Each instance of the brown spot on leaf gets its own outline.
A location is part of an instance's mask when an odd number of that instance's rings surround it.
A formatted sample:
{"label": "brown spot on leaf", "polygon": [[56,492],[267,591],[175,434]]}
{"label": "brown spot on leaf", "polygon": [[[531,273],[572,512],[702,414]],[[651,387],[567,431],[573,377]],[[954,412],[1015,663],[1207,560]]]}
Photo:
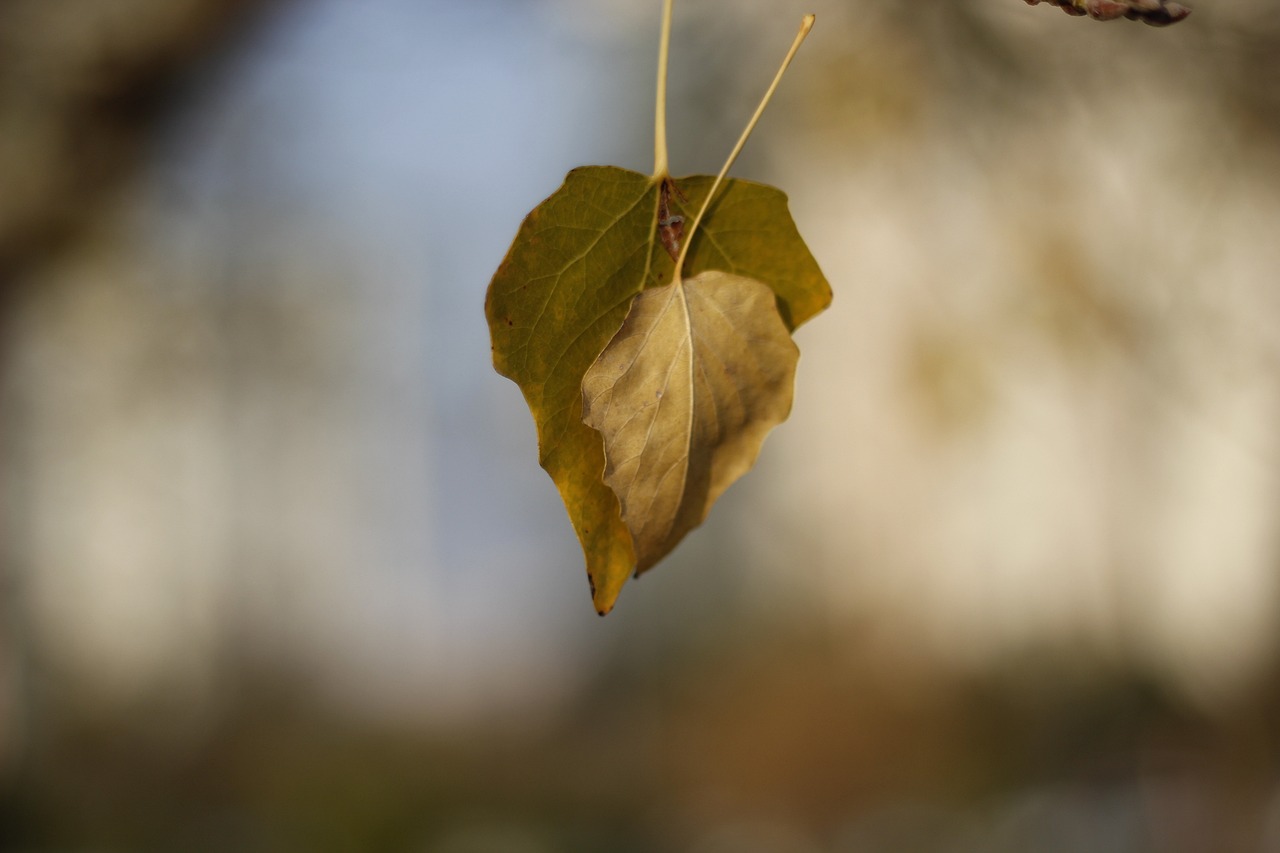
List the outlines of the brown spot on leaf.
{"label": "brown spot on leaf", "polygon": [[687,200],[671,177],[663,178],[659,193],[658,220],[658,231],[661,242],[673,261],[678,259],[684,232],[684,217],[680,215],[673,215],[670,210],[670,197],[673,192],[682,203]]}

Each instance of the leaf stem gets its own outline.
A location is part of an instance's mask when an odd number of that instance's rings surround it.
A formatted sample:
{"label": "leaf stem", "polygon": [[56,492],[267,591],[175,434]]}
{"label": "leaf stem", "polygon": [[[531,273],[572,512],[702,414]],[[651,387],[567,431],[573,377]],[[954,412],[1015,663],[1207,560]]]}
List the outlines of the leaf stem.
{"label": "leaf stem", "polygon": [[665,0],[662,18],[657,75],[655,118],[655,157],[654,176],[655,182],[669,176],[669,167],[666,126],[667,75],[672,14],[674,0]]}
{"label": "leaf stem", "polygon": [[728,171],[740,153],[776,89],[782,77],[813,25],[815,17],[812,13],[804,16],[799,30],[791,46],[757,108],[713,183],[690,227],[684,236],[684,243],[675,265],[677,281],[680,277],[685,258],[692,243],[695,232]]}

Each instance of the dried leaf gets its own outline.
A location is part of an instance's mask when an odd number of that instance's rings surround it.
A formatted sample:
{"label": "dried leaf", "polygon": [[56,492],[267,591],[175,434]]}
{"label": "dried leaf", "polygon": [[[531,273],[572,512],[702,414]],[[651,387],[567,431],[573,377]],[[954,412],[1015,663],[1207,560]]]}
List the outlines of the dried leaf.
{"label": "dried leaf", "polygon": [[724,490],[752,467],[767,433],[790,413],[798,350],[777,310],[774,292],[759,280],[708,270],[686,281],[647,290],[636,297],[621,329],[588,371],[583,381],[583,420],[603,436],[606,461],[604,479],[621,501],[622,517],[632,535],[639,572],[651,567],[702,521]]}

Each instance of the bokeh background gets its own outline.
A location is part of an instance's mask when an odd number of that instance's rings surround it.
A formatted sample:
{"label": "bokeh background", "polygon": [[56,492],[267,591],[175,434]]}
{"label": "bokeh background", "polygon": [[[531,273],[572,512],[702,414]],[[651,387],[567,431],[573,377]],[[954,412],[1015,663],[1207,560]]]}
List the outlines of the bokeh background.
{"label": "bokeh background", "polygon": [[1188,21],[1168,29],[1078,19],[1011,0],[681,0],[671,57],[670,137],[674,173],[716,172],[807,11],[819,21],[734,172],[779,186],[836,293],[832,309],[796,333],[803,354],[793,415],[767,442],[759,465],[662,567],[627,586],[610,617],[594,615],[578,547],[550,479],[537,467],[534,429],[517,388],[491,370],[482,297],[522,217],[579,164],[650,169],[659,0],[8,0],[0,23],[0,849],[31,851],[760,851],[1280,851],[1280,8],[1271,0],[1203,0]]}

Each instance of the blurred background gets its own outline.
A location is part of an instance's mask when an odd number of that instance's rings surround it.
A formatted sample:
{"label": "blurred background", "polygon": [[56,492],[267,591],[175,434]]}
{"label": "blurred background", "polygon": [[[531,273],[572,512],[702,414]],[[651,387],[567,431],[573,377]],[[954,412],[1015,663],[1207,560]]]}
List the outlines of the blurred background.
{"label": "blurred background", "polygon": [[787,190],[796,222],[836,291],[833,308],[796,333],[802,353],[794,415],[769,438],[758,466],[662,567],[627,586],[609,618],[594,615],[578,546],[552,483],[537,465],[534,427],[517,387],[492,371],[482,305],[486,286],[524,215],[580,164],[650,169],[659,0],[7,0],[0,20],[0,849],[28,851],[760,851],[1280,851],[1280,8],[1271,0],[1205,0],[1175,28],[1087,21],[1012,0],[685,0],[677,4],[671,60],[670,141],[675,174],[716,172],[807,11],[819,21],[734,172]]}

